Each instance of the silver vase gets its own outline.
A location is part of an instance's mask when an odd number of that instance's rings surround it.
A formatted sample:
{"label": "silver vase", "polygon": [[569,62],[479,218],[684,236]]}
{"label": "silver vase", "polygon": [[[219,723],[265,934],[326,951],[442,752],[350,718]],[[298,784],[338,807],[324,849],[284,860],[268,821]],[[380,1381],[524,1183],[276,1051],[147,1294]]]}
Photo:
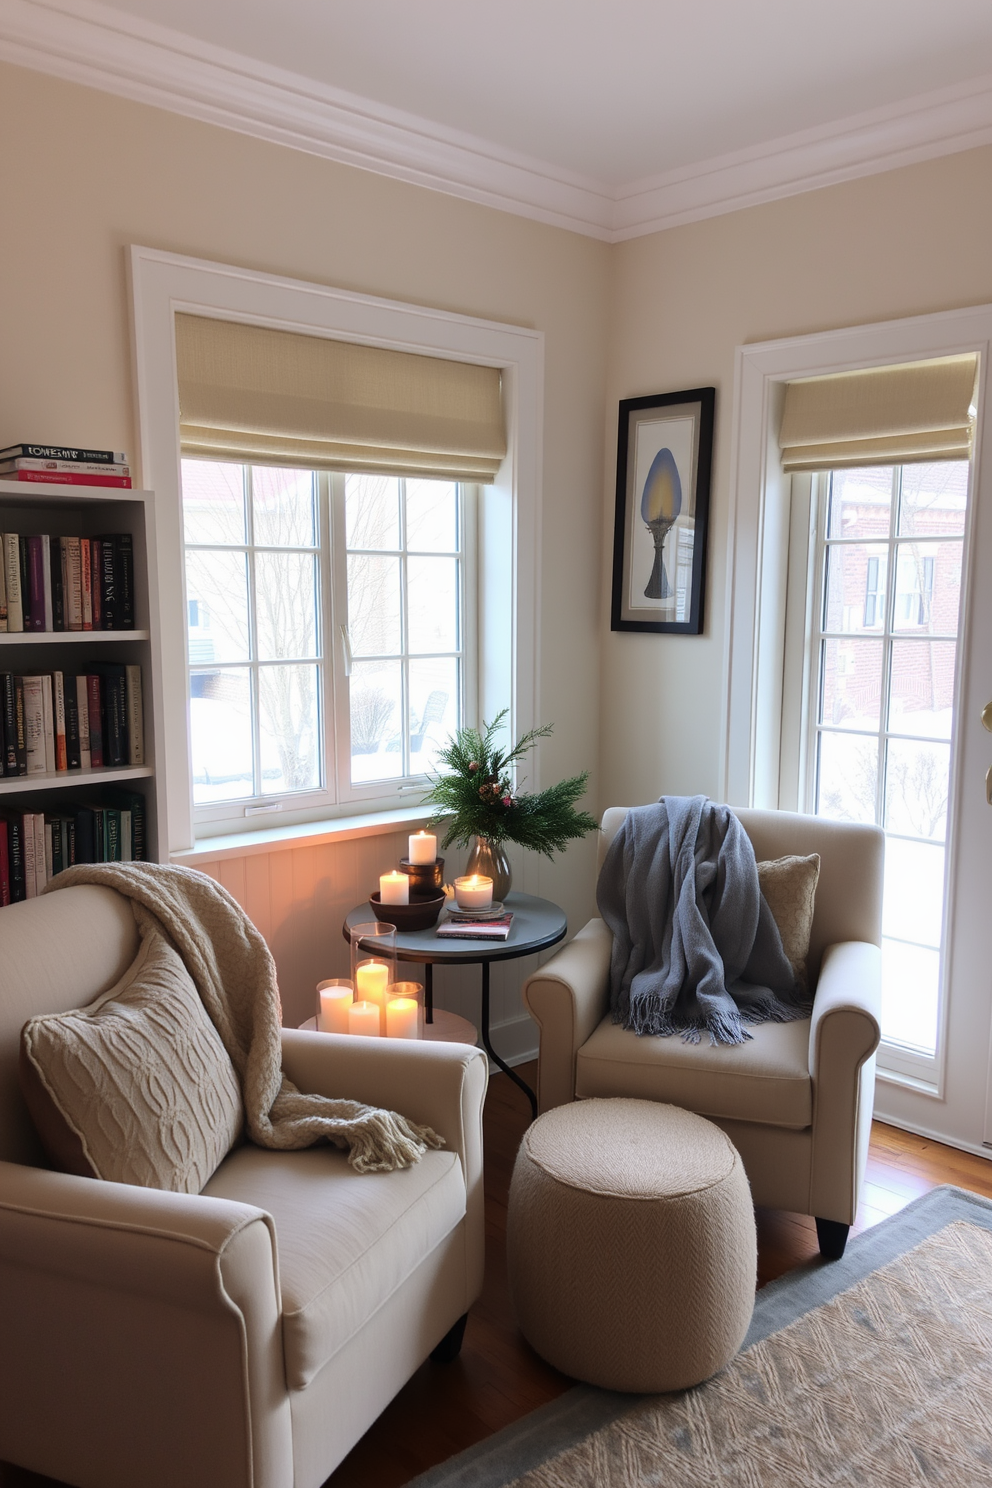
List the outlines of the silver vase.
{"label": "silver vase", "polygon": [[468,875],[476,874],[493,879],[493,900],[504,901],[511,888],[511,867],[503,847],[495,844],[485,837],[477,837],[471,850],[466,869]]}

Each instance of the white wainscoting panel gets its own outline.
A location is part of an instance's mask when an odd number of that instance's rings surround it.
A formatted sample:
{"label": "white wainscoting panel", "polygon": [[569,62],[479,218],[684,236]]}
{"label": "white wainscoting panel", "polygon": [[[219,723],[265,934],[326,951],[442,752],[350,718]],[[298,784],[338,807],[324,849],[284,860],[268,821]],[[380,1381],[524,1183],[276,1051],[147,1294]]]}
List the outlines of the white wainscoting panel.
{"label": "white wainscoting panel", "polygon": [[[316,1012],[316,984],[326,978],[350,975],[349,950],[340,930],[347,912],[377,887],[379,874],[395,866],[407,850],[409,827],[395,833],[238,856],[198,859],[194,866],[224,885],[264,936],[277,965],[284,1026],[296,1027]],[[493,965],[491,976],[491,1022],[495,1047],[510,1064],[537,1056],[537,1030],[521,1006],[520,987],[540,959],[536,956]],[[465,1016],[478,1027],[480,1014],[481,967],[471,966],[435,968],[434,991],[436,1005]],[[460,871],[464,852],[457,852],[447,863],[451,872]],[[407,963],[409,979],[423,981],[423,968]]]}

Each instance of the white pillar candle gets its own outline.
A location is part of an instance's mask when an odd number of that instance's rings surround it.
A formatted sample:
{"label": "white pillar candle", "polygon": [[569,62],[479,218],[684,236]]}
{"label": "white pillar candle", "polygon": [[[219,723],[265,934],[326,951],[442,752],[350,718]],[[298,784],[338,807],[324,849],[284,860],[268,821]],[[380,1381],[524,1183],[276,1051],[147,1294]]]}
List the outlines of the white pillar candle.
{"label": "white pillar candle", "polygon": [[376,1006],[380,1013],[380,1031],[385,1037],[385,1007],[389,973],[386,964],[372,960],[360,963],[356,969],[355,1000],[363,1000]]}
{"label": "white pillar candle", "polygon": [[320,1007],[317,1026],[320,1031],[345,1034],[349,1032],[348,1021],[348,1012],[353,1002],[353,991],[350,983],[337,980],[318,984]]}
{"label": "white pillar candle", "polygon": [[386,1031],[388,1037],[397,1038],[415,1039],[419,1037],[419,1004],[415,999],[407,997],[393,997],[388,1000],[386,1007]]}
{"label": "white pillar candle", "polygon": [[380,1008],[374,1003],[362,1000],[353,1002],[348,1011],[348,1032],[353,1035],[380,1037]]}
{"label": "white pillar candle", "polygon": [[436,861],[437,849],[437,835],[422,831],[408,837],[408,857],[411,865],[426,864],[431,864]]}
{"label": "white pillar candle", "polygon": [[493,882],[491,878],[475,875],[455,878],[455,897],[459,908],[465,910],[483,910],[489,908],[492,902]]}
{"label": "white pillar candle", "polygon": [[392,871],[379,877],[380,901],[383,905],[409,905],[409,887],[410,881],[408,875],[399,871]]}

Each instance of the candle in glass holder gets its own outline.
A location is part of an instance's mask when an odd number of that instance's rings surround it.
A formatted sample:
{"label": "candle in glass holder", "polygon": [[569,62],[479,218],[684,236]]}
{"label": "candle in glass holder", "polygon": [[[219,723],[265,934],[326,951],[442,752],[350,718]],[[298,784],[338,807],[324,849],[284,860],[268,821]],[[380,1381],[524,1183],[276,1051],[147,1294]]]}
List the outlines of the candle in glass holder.
{"label": "candle in glass holder", "polygon": [[353,990],[350,981],[333,979],[318,984],[319,1010],[317,1025],[320,1031],[345,1034],[349,1032],[348,1021],[348,1012],[353,1002]]}
{"label": "candle in glass holder", "polygon": [[437,835],[421,831],[408,837],[408,852],[409,862],[414,865],[431,864],[435,862],[437,853]]}
{"label": "candle in glass holder", "polygon": [[483,910],[489,908],[492,902],[493,879],[479,875],[472,875],[456,878],[454,886],[456,902],[461,910]]}
{"label": "candle in glass holder", "polygon": [[407,905],[409,901],[409,892],[410,880],[407,874],[397,871],[392,871],[379,877],[380,901],[383,905]]}
{"label": "candle in glass holder", "polygon": [[415,998],[398,996],[389,999],[386,1006],[386,1032],[388,1037],[395,1038],[415,1039],[419,1037],[419,1004]]}
{"label": "candle in glass holder", "polygon": [[380,1008],[373,1002],[363,1000],[353,1002],[348,1011],[348,1032],[353,1035],[380,1037]]}
{"label": "candle in glass holder", "polygon": [[385,1007],[389,975],[389,967],[372,959],[358,964],[356,971],[355,1000],[362,1000],[375,1005],[380,1011],[380,1031],[385,1036]]}

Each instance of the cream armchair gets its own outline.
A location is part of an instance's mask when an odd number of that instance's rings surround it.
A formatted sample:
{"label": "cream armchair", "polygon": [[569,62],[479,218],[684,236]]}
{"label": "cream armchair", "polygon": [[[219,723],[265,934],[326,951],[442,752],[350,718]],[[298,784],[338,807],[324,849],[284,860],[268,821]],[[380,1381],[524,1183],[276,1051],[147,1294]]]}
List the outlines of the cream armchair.
{"label": "cream armchair", "polygon": [[454,1356],[469,1307],[481,1288],[484,1243],[481,1115],[489,1068],[482,1052],[463,1045],[371,1040],[286,1031],[283,1067],[300,1089],[392,1107],[436,1129],[448,1144],[405,1171],[360,1176],[329,1146],[279,1154],[245,1145],[230,1153],[200,1195],[189,1196],[92,1180],[47,1170],[20,1094],[17,1072],[19,1029],[32,1014],[82,1006],[116,982],[135,956],[137,937],[128,901],[107,888],[77,887],[0,910],[0,1459],[78,1485],[123,1488],[318,1488],[427,1355]]}
{"label": "cream armchair", "polygon": [[[818,852],[821,858],[808,962],[810,985],[816,992],[810,1020],[756,1026],[751,1042],[738,1046],[683,1043],[679,1038],[639,1037],[613,1024],[609,1010],[610,933],[601,919],[594,919],[524,984],[524,1002],[540,1028],[539,1103],[542,1111],[573,1100],[592,1097],[631,1096],[673,1103],[714,1120],[732,1139],[744,1160],[755,1204],[815,1215],[821,1252],[832,1259],[842,1254],[857,1208],[866,1163],[873,1099],[875,1051],[880,1037],[880,937],[884,835],[880,829],[783,812],[742,809],[736,812],[760,860]],[[600,829],[599,865],[627,813],[624,807],[606,811]]]}

